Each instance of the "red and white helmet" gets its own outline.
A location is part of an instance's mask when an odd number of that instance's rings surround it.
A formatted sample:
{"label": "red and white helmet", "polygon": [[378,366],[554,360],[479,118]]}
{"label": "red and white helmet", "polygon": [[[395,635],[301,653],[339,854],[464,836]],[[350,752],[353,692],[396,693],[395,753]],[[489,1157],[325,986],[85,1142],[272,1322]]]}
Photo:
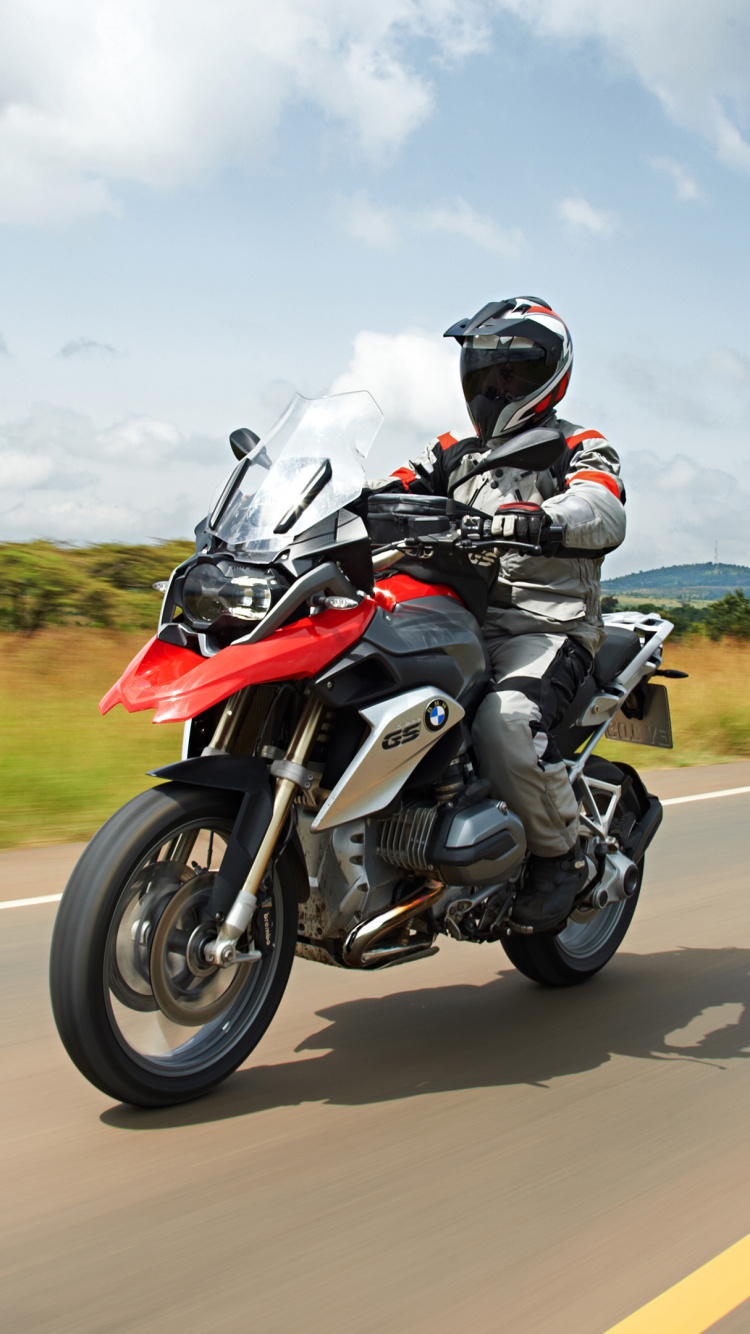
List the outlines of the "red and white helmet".
{"label": "red and white helmet", "polygon": [[461,380],[469,414],[482,442],[512,433],[537,421],[559,403],[567,390],[573,359],[572,341],[567,326],[544,300],[526,296],[488,303],[473,318],[460,321],[447,330],[444,337],[455,337],[461,346]]}

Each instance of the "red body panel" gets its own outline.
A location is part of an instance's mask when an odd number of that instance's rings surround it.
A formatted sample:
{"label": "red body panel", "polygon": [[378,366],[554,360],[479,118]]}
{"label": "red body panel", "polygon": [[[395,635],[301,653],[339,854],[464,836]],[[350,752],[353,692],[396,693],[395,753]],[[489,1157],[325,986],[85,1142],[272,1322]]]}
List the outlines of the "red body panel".
{"label": "red body panel", "polygon": [[[152,638],[128,666],[119,681],[106,693],[99,706],[103,714],[121,702],[128,712],[155,709],[154,722],[187,721],[247,685],[289,679],[304,679],[318,674],[362,636],[380,600],[366,597],[357,608],[341,611],[326,610],[281,629],[257,644],[231,645],[208,659],[186,649]],[[395,575],[381,587],[390,604],[437,595],[457,597],[447,586],[420,583],[405,575]]]}

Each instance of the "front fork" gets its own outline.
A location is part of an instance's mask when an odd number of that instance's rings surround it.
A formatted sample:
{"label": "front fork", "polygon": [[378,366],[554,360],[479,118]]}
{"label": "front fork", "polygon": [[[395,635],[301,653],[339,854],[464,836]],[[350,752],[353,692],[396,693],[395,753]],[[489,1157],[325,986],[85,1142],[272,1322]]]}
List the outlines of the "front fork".
{"label": "front fork", "polygon": [[311,696],[306,703],[284,759],[273,766],[278,776],[271,818],[247,877],[222,925],[216,938],[206,945],[204,953],[206,961],[220,967],[227,967],[239,962],[253,961],[261,956],[257,951],[239,955],[235,944],[251,924],[257,903],[257,892],[261,885],[269,862],[287,818],[293,799],[298,788],[305,785],[307,777],[306,764],[314,743],[326,705]]}

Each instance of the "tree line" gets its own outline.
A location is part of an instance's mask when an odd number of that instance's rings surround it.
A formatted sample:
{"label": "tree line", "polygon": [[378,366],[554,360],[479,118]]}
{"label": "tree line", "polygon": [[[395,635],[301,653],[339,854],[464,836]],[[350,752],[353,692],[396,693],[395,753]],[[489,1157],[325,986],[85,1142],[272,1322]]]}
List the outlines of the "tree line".
{"label": "tree line", "polygon": [[[671,621],[675,625],[674,635],[677,639],[690,634],[702,634],[716,642],[726,637],[742,640],[750,640],[750,602],[743,590],[737,589],[703,607],[682,603],[676,606],[666,606],[652,602],[643,602],[632,604],[632,609],[644,612],[656,612]],[[618,598],[607,594],[602,600],[602,611],[613,612],[618,609]]]}
{"label": "tree line", "polygon": [[[79,624],[126,629],[152,628],[155,624],[162,596],[151,587],[165,578],[195,550],[189,541],[166,541],[150,545],[109,543],[80,547],[41,540],[27,543],[0,543],[0,630],[29,634],[51,625]],[[715,641],[727,636],[744,640],[750,639],[750,601],[740,588],[702,608],[685,603],[673,608],[650,602],[638,603],[638,610],[659,612],[675,624],[675,635],[704,634]],[[602,599],[603,611],[617,611],[618,600],[609,594]]]}
{"label": "tree line", "polygon": [[165,578],[194,551],[194,544],[186,541],[166,541],[151,546],[110,543],[81,547],[39,540],[27,543],[0,543],[0,629],[29,634],[48,626],[77,624],[133,629],[154,627],[162,597],[151,585]]}

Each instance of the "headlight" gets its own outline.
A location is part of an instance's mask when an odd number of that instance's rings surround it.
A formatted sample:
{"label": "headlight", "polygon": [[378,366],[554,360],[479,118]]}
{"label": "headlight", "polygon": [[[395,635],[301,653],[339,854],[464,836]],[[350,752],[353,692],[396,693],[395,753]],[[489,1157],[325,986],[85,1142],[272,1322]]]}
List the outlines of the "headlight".
{"label": "headlight", "polygon": [[245,566],[226,563],[222,566],[212,563],[202,563],[193,567],[185,578],[182,596],[184,610],[191,621],[212,625],[223,617],[230,622],[257,622],[269,612],[278,581]]}

